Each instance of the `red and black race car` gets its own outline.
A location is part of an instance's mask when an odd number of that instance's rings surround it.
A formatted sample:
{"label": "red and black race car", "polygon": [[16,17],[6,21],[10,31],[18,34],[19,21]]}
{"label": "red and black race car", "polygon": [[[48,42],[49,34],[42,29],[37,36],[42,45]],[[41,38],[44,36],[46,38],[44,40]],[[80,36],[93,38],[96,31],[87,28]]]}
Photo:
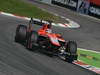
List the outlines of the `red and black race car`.
{"label": "red and black race car", "polygon": [[[15,41],[21,43],[25,43],[26,48],[31,49],[31,50],[35,48],[34,47],[35,45],[39,47],[39,48],[43,48],[41,50],[43,49],[48,52],[50,52],[54,55],[58,56],[65,59],[66,61],[72,63],[75,59],[76,61],[78,56],[77,53],[77,45],[75,41],[65,41],[65,40],[62,36],[62,35],[51,32],[53,31],[51,29],[52,23],[53,22],[48,20],[47,23],[44,23],[41,19],[40,21],[34,20],[32,17],[31,20],[30,20],[28,25],[27,26],[25,25],[18,25],[16,29]],[[37,24],[41,26],[42,26],[39,30],[35,31],[34,29],[34,25]]]}

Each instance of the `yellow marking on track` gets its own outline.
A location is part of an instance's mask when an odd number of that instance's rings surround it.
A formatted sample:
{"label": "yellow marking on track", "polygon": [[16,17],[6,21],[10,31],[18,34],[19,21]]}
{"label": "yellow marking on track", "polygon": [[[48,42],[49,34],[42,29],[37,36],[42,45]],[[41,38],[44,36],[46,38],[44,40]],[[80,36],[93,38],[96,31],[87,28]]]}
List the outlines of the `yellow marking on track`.
{"label": "yellow marking on track", "polygon": [[93,58],[92,56],[86,56],[86,58],[90,59],[94,59]]}

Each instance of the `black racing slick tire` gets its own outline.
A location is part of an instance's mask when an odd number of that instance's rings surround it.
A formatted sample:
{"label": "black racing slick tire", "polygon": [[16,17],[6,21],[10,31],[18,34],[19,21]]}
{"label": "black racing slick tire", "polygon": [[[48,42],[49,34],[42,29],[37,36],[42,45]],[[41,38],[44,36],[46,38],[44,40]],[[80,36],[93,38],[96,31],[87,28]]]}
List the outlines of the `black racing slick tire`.
{"label": "black racing slick tire", "polygon": [[26,33],[27,27],[24,25],[18,25],[16,29],[15,41],[18,42],[22,43],[26,41]]}
{"label": "black racing slick tire", "polygon": [[33,48],[33,44],[36,44],[37,42],[38,37],[38,33],[35,31],[33,31],[29,33],[26,44],[26,48],[32,50]]}
{"label": "black racing slick tire", "polygon": [[74,41],[69,41],[67,44],[66,48],[66,52],[69,54],[66,54],[66,61],[70,63],[71,63],[75,60],[77,60],[77,43]]}

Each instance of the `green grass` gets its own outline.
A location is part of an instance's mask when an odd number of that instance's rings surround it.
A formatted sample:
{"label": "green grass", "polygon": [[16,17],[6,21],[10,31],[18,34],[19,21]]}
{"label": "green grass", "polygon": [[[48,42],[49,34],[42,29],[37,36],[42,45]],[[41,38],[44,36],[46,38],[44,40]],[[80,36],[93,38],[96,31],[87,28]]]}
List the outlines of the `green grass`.
{"label": "green grass", "polygon": [[[96,67],[100,68],[100,53],[97,53],[88,51],[78,50],[79,55],[81,56],[78,57],[78,59],[83,61],[84,63],[89,64]],[[90,57],[90,58],[83,56],[82,56],[79,54],[83,54]],[[93,58],[99,59],[98,60],[92,59],[91,60],[91,56]]]}
{"label": "green grass", "polygon": [[51,19],[55,21],[58,20],[58,17],[55,16],[47,12],[42,10],[43,9],[37,8],[37,7],[27,3],[23,2],[20,0],[0,0],[0,11],[11,13],[21,16],[33,17],[46,20],[47,19]]}

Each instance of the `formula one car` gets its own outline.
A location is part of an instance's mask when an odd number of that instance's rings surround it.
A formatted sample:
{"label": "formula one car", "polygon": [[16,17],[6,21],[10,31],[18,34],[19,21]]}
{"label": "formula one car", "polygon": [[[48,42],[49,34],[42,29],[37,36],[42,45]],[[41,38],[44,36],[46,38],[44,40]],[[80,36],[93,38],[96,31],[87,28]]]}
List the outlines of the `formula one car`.
{"label": "formula one car", "polygon": [[[16,29],[15,41],[21,43],[25,43],[26,48],[31,49],[35,48],[34,47],[34,45],[36,45],[40,48],[44,49],[45,51],[50,52],[54,55],[58,56],[62,58],[63,57],[66,61],[72,63],[75,59],[76,61],[78,56],[77,53],[77,45],[75,41],[65,41],[63,37],[59,34],[53,33],[51,29],[52,23],[53,22],[48,20],[47,23],[43,22],[42,20],[38,21],[39,20],[34,20],[32,17],[31,20],[30,20],[28,25],[27,26],[25,25],[18,25]],[[35,31],[34,28],[35,30],[34,25],[36,24],[42,26],[39,30]]]}

